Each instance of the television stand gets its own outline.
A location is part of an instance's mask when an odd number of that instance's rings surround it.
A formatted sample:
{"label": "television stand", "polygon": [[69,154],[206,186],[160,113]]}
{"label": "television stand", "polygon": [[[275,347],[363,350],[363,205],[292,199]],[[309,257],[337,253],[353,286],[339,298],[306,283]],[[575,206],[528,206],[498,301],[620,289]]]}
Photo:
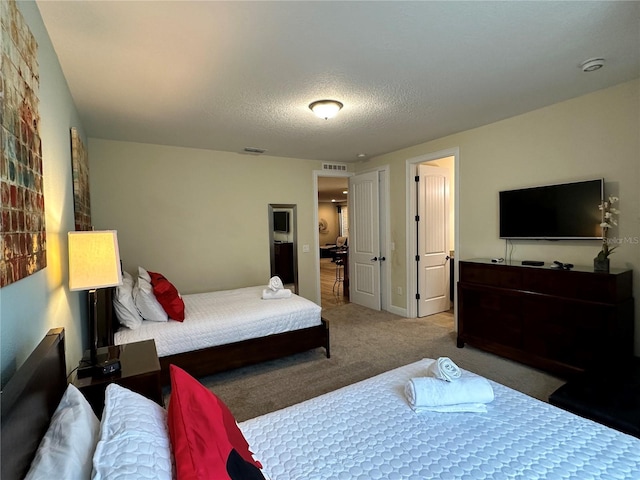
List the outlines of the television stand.
{"label": "television stand", "polygon": [[576,266],[569,270],[522,265],[518,262],[497,264],[488,259],[475,259],[460,262],[458,289],[458,330],[457,345],[461,348],[467,343],[480,349],[564,376],[580,373],[606,360],[633,357],[634,301],[632,295],[632,270],[612,269],[609,273],[594,272],[592,267]]}

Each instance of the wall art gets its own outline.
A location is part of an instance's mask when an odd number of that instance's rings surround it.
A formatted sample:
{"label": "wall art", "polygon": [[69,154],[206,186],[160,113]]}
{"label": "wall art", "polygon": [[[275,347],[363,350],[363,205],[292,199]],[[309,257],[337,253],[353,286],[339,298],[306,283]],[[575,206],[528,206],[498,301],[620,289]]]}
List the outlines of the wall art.
{"label": "wall art", "polygon": [[46,267],[46,244],[45,207],[43,188],[42,150],[40,134],[39,97],[39,73],[37,59],[38,44],[25,22],[14,0],[0,2],[1,35],[0,48],[0,107],[1,111],[0,128],[0,194],[1,198],[0,219],[0,288],[9,285]]}
{"label": "wall art", "polygon": [[72,166],[73,176],[74,206],[75,230],[80,231],[92,230],[91,221],[91,212],[89,182],[89,167],[87,151],[80,137],[76,128],[71,128],[71,135]]}

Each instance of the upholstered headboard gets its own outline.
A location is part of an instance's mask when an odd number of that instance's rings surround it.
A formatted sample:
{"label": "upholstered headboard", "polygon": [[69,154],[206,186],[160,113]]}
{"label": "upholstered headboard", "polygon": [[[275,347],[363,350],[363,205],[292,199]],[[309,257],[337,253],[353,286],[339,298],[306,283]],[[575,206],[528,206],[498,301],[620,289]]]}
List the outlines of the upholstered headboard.
{"label": "upholstered headboard", "polygon": [[1,393],[1,462],[0,477],[4,480],[22,479],[26,474],[41,440],[49,426],[50,420],[67,387],[64,335],[64,329],[57,328],[50,330],[24,363],[9,381]]}

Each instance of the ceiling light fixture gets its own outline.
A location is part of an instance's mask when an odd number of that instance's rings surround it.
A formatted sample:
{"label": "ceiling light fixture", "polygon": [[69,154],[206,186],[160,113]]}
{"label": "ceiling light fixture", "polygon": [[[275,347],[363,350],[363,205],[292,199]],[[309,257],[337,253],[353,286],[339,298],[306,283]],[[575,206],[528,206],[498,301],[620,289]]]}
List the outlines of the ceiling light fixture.
{"label": "ceiling light fixture", "polygon": [[315,101],[310,104],[309,107],[314,114],[320,118],[327,119],[332,118],[342,109],[343,105],[341,102],[334,100],[318,100],[320,101]]}
{"label": "ceiling light fixture", "polygon": [[357,158],[364,158],[368,155],[365,153],[358,153],[357,156]]}
{"label": "ceiling light fixture", "polygon": [[593,58],[583,62],[580,66],[583,72],[587,73],[595,71],[601,69],[604,65],[605,60],[602,58]]}

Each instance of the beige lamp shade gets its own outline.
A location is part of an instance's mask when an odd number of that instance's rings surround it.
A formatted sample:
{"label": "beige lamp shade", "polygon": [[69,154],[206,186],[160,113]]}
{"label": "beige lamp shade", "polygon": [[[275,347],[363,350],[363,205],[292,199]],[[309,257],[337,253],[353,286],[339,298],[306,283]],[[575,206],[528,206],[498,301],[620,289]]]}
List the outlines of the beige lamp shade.
{"label": "beige lamp shade", "polygon": [[87,290],[122,285],[122,277],[118,244],[117,239],[117,231],[76,231],[68,233],[69,267],[69,287],[70,291]]}

